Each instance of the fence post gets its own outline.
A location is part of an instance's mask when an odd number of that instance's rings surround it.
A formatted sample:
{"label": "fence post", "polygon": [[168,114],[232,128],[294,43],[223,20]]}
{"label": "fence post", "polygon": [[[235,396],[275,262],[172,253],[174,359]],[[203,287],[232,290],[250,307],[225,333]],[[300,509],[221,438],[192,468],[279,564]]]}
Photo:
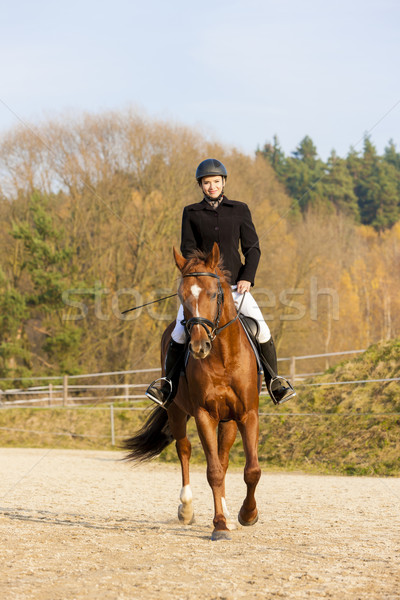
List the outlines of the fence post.
{"label": "fence post", "polygon": [[296,361],[296,357],[292,356],[290,359],[290,379],[292,384],[294,384],[295,380],[296,372],[296,367],[295,363]]}
{"label": "fence post", "polygon": [[124,386],[124,391],[125,401],[128,402],[129,400],[129,384],[125,383]]}
{"label": "fence post", "polygon": [[53,386],[50,382],[48,387],[49,389],[49,394],[48,403],[50,407],[52,405],[53,391]]}
{"label": "fence post", "polygon": [[64,407],[67,404],[68,400],[68,375],[64,375],[63,378],[63,398],[62,403]]}
{"label": "fence post", "polygon": [[111,438],[111,442],[112,446],[115,446],[115,438],[114,419],[114,406],[112,403],[110,406],[110,410]]}

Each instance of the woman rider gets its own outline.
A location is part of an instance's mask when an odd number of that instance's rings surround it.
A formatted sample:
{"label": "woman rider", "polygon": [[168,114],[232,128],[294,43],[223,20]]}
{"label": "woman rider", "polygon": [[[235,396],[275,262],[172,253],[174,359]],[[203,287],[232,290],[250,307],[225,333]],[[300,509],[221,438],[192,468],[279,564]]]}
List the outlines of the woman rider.
{"label": "woman rider", "polygon": [[[259,341],[267,388],[272,376],[265,364],[269,365],[273,373],[277,374],[277,359],[274,343],[269,329],[258,306],[249,291],[254,281],[260,257],[259,241],[248,206],[244,203],[230,200],[224,195],[224,188],[227,177],[226,167],[217,159],[207,159],[200,163],[196,171],[196,179],[204,195],[203,201],[184,207],[182,222],[181,249],[182,255],[187,259],[193,250],[198,249],[209,253],[216,241],[223,257],[224,267],[231,273],[232,295],[237,309],[240,305],[244,293],[246,292],[241,308],[241,314],[255,318],[259,325]],[[186,335],[182,322],[184,318],[182,304],[178,312],[176,323],[166,357],[166,377],[162,378],[163,384],[160,389],[151,384],[146,393],[149,398],[166,408],[172,401],[176,394],[183,360]],[[280,403],[296,395],[291,386],[283,386],[279,378],[279,385],[274,389],[272,398],[275,403]],[[239,241],[246,264],[242,264],[239,253]]]}

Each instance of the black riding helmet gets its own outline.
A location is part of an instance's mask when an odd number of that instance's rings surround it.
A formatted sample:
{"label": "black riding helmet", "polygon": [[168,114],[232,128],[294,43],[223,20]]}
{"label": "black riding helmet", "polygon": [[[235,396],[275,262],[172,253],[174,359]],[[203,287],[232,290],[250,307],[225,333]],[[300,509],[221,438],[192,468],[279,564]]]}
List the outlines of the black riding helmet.
{"label": "black riding helmet", "polygon": [[217,175],[221,176],[226,179],[227,177],[227,171],[225,167],[221,162],[216,159],[209,158],[203,161],[198,165],[196,172],[196,178],[199,184],[201,184],[201,179],[208,176]]}

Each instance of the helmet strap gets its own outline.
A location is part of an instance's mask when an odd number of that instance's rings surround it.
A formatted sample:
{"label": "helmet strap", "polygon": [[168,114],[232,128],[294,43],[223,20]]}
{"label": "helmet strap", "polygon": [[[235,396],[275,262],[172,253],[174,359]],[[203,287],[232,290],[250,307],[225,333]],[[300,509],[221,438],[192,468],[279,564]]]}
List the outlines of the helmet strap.
{"label": "helmet strap", "polygon": [[204,192],[204,197],[207,203],[211,205],[214,209],[218,208],[222,201],[224,196],[223,192],[217,197],[219,198],[212,198],[206,194]]}

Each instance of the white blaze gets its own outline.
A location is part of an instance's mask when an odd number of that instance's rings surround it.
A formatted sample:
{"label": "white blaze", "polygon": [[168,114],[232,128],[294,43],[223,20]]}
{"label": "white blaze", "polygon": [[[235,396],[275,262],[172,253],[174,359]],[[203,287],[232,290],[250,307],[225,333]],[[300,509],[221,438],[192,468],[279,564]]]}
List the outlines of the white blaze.
{"label": "white blaze", "polygon": [[193,284],[191,288],[191,293],[195,300],[196,300],[195,305],[195,315],[193,315],[197,317],[199,316],[198,311],[198,300],[201,290],[201,289],[197,284]]}

